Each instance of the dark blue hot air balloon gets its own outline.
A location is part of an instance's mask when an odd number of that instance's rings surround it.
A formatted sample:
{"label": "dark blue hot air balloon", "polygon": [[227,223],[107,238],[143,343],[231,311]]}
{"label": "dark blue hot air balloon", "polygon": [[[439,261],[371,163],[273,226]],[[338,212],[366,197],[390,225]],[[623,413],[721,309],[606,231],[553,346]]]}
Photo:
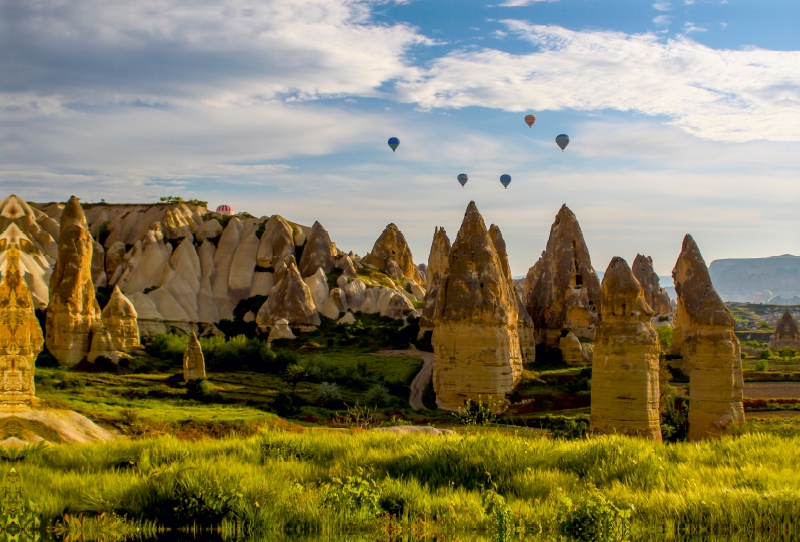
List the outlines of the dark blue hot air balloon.
{"label": "dark blue hot air balloon", "polygon": [[568,135],[564,134],[561,134],[557,136],[555,140],[557,144],[562,150],[562,153],[565,148],[566,148],[570,141],[570,139]]}
{"label": "dark blue hot air balloon", "polygon": [[400,143],[400,140],[396,137],[392,137],[388,139],[388,144],[393,151],[394,152],[395,152]]}
{"label": "dark blue hot air balloon", "polygon": [[505,188],[507,188],[511,181],[511,176],[507,174],[503,174],[500,178],[500,182],[502,183]]}
{"label": "dark blue hot air balloon", "polygon": [[460,183],[462,187],[467,183],[468,179],[468,175],[464,173],[460,173],[457,177],[458,182]]}

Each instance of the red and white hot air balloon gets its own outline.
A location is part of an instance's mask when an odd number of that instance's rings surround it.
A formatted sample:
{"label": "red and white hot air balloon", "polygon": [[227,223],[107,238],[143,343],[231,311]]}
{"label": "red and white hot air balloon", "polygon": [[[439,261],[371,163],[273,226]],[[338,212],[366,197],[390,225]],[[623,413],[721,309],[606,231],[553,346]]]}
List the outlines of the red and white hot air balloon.
{"label": "red and white hot air balloon", "polygon": [[234,212],[233,208],[229,205],[225,204],[222,205],[221,205],[216,208],[216,212],[227,215],[231,215],[235,213]]}

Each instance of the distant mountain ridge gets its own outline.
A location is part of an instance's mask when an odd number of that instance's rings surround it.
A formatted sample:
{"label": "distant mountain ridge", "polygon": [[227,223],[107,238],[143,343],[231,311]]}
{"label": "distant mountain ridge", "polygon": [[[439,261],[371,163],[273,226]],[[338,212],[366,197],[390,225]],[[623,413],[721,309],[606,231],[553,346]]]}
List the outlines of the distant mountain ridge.
{"label": "distant mountain ridge", "polygon": [[800,295],[800,256],[785,255],[762,258],[738,258],[715,260],[710,263],[709,270],[714,287],[725,301],[754,301],[754,296],[761,293],[763,302],[768,302],[770,297],[790,298]]}

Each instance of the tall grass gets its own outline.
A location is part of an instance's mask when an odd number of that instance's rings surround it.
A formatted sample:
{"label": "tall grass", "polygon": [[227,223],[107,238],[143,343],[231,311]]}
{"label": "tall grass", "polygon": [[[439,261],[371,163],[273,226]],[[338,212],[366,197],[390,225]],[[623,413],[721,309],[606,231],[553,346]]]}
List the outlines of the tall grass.
{"label": "tall grass", "polygon": [[[321,430],[294,432],[269,429],[253,437],[188,442],[170,438],[36,448],[15,463],[30,499],[37,504],[48,522],[66,514],[116,513],[140,520],[157,520],[164,524],[239,522],[259,531],[306,532],[406,524],[464,529],[491,530],[498,516],[529,533],[551,529],[585,502],[598,504],[597,494],[614,510],[631,510],[634,523],[645,525],[723,525],[757,533],[771,525],[800,522],[800,438],[757,433],[710,442],[661,445],[627,437],[609,436],[579,441],[561,441],[524,433],[492,431],[462,436],[396,435],[378,432]],[[496,492],[508,510],[508,516],[495,498],[487,498],[487,492]]]}

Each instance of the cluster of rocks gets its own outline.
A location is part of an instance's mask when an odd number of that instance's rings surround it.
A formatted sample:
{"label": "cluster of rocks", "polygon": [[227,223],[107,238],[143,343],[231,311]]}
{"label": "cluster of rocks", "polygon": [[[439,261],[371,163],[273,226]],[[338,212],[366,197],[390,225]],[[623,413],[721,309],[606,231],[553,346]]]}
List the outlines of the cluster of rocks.
{"label": "cluster of rocks", "polygon": [[791,312],[787,309],[783,314],[778,322],[774,333],[769,343],[769,349],[777,351],[785,347],[789,347],[796,350],[800,350],[800,330]]}

